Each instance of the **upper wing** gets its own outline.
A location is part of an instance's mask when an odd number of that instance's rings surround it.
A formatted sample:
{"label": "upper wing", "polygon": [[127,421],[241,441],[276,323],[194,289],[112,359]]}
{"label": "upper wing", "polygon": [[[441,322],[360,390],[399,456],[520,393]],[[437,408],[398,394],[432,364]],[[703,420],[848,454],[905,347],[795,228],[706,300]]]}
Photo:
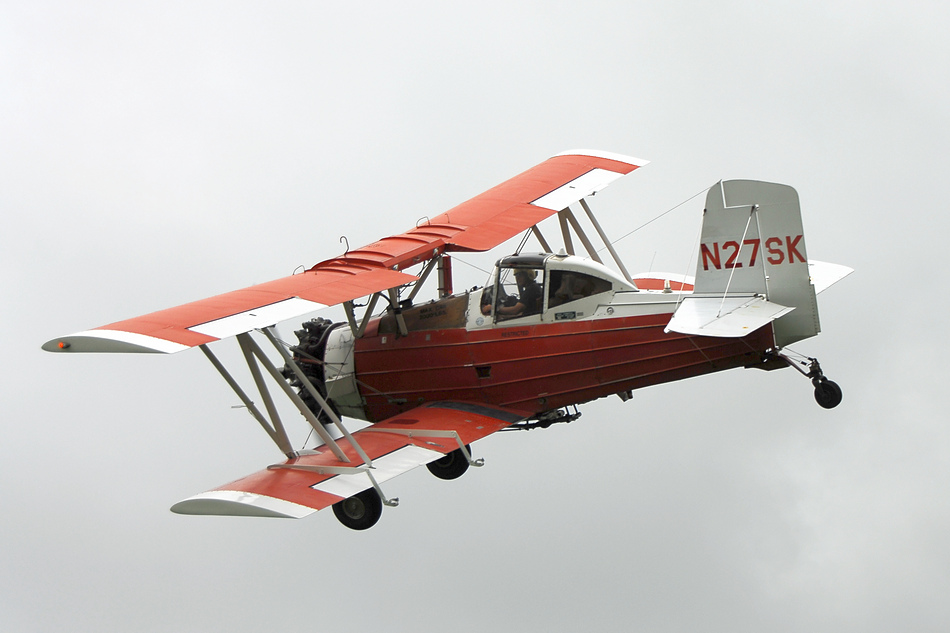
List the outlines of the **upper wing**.
{"label": "upper wing", "polygon": [[[366,469],[353,446],[344,440],[338,441],[351,462],[343,463],[328,450],[291,459],[210,491],[193,496],[172,506],[171,511],[181,514],[256,516],[301,518],[373,486],[369,471],[377,485],[421,465],[434,461],[465,444],[473,442],[525,418],[529,414],[514,410],[466,402],[433,402],[353,433],[354,439],[372,461],[372,470]],[[343,474],[336,474],[340,468],[345,469]]]}
{"label": "upper wing", "polygon": [[332,270],[309,270],[300,274],[220,295],[48,341],[43,346],[43,350],[58,352],[145,352],[172,353],[276,323],[345,301],[414,281],[417,277],[383,268],[369,268],[339,265]]}
{"label": "upper wing", "polygon": [[304,273],[48,341],[42,349],[57,352],[149,352],[172,353],[289,319],[329,306],[415,281],[417,277],[397,272],[445,252],[488,250],[571,204],[606,187],[612,181],[647,163],[639,159],[601,152],[581,150],[560,154],[407,232],[382,239],[345,255],[318,263]]}

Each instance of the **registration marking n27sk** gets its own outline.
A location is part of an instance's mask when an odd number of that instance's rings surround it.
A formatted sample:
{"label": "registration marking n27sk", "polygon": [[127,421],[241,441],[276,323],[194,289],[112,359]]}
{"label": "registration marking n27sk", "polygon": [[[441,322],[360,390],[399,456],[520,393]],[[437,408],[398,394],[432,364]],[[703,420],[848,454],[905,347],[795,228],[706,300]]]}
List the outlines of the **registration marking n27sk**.
{"label": "registration marking n27sk", "polygon": [[[741,248],[738,241],[731,240],[721,243],[701,244],[701,253],[704,270],[709,270],[711,264],[715,269],[724,269],[741,268],[745,265],[753,268],[758,260],[761,239],[743,239]],[[766,254],[766,260],[773,265],[799,262],[806,263],[806,259],[798,249],[803,235],[785,236],[784,240],[778,237],[769,237],[764,242]],[[743,253],[743,247],[752,247]],[[721,260],[726,256],[725,263]]]}

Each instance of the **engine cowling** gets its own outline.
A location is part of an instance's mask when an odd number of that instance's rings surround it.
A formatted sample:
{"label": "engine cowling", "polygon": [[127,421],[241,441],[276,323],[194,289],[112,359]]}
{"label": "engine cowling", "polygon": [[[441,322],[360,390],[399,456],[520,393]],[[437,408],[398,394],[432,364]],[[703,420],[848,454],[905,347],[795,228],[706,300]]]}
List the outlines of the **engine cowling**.
{"label": "engine cowling", "polygon": [[[294,360],[314,386],[327,401],[337,415],[366,420],[365,407],[355,379],[354,340],[352,333],[345,323],[334,323],[328,319],[316,318],[302,324],[302,329],[295,331],[299,343],[294,349]],[[284,374],[290,381],[291,386],[295,387],[304,402],[323,424],[330,424],[330,419],[289,368],[285,368]]]}

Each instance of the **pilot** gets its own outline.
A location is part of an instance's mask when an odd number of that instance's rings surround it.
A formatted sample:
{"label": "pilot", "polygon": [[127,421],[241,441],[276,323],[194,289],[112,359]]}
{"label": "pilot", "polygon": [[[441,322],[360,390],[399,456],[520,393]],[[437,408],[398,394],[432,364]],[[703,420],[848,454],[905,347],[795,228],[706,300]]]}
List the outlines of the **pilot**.
{"label": "pilot", "polygon": [[[496,316],[506,319],[540,313],[542,292],[540,285],[536,282],[537,271],[532,269],[516,269],[514,275],[519,291],[519,298],[510,305],[497,305],[496,310]],[[482,304],[481,309],[484,314],[488,314],[490,310],[490,304]]]}

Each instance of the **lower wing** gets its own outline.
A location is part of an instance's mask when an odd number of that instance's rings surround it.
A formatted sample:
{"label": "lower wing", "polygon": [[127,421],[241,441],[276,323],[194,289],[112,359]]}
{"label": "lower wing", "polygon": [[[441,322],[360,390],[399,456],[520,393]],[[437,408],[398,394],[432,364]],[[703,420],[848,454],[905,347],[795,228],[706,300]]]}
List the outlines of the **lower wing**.
{"label": "lower wing", "polygon": [[171,511],[181,514],[280,517],[285,518],[301,518],[371,488],[379,489],[381,484],[418,466],[441,459],[459,449],[472,462],[466,446],[527,417],[528,413],[476,403],[448,401],[426,404],[351,434],[370,461],[369,465],[359,457],[356,448],[346,440],[337,441],[351,462],[342,462],[329,450],[310,451],[210,491],[193,496],[172,506]]}

